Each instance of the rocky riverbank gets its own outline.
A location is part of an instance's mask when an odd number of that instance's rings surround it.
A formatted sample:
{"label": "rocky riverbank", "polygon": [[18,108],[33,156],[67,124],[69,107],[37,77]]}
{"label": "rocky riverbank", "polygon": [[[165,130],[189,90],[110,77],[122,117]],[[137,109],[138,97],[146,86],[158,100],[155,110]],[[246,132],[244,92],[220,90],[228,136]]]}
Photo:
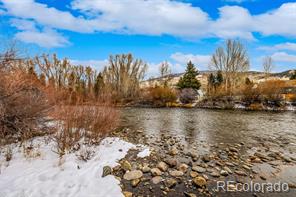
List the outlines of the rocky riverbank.
{"label": "rocky riverbank", "polygon": [[[163,134],[160,136],[147,136],[142,130],[134,131],[125,128],[112,134],[134,143],[141,143],[150,146],[151,153],[150,156],[143,158],[138,158],[136,150],[130,150],[125,158],[120,161],[120,165],[112,169],[113,173],[120,181],[122,190],[125,196],[187,196],[191,197],[198,196],[279,196],[296,196],[296,166],[295,145],[285,139],[256,139],[250,144],[239,143],[233,144],[230,143],[206,144],[199,142],[192,141],[189,147],[183,142],[191,139],[185,139],[180,136],[172,136],[168,134]],[[232,181],[228,189],[235,190],[239,184],[255,182],[262,183],[281,181],[289,185],[290,191],[286,193],[237,192],[233,191],[231,193],[222,191],[217,189],[217,181]],[[286,171],[291,172],[287,175]]]}

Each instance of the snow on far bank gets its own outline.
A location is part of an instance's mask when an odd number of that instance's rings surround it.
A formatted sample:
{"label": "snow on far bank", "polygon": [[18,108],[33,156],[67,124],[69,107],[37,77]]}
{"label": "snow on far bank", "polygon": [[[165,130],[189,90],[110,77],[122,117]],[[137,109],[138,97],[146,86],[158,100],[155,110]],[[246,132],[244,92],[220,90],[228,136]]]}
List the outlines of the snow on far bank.
{"label": "snow on far bank", "polygon": [[[85,197],[115,197],[123,196],[118,180],[114,176],[110,175],[102,178],[103,166],[115,167],[120,159],[124,158],[129,149],[138,147],[135,145],[116,138],[107,138],[102,141],[100,145],[93,148],[94,156],[87,162],[82,161],[77,158],[77,153],[72,153],[65,156],[61,162],[57,154],[51,150],[54,145],[52,141],[47,144],[44,142],[44,138],[39,138],[34,140],[34,144],[40,144],[40,147],[35,151],[36,158],[25,158],[22,148],[13,147],[13,154],[12,159],[8,164],[5,160],[4,150],[2,149],[0,156],[0,197]],[[146,147],[138,156],[147,156],[151,153]]]}

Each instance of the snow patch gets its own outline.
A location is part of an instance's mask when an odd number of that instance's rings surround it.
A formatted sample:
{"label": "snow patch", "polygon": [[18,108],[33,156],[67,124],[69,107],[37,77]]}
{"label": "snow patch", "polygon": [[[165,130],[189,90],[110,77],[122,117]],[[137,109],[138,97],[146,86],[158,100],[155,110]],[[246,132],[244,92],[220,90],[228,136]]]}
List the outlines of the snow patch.
{"label": "snow patch", "polygon": [[138,153],[137,156],[137,157],[142,158],[148,157],[149,156],[151,152],[149,148],[145,148],[145,149]]}
{"label": "snow patch", "polygon": [[[0,155],[0,196],[11,197],[53,197],[57,196],[68,197],[79,197],[83,196],[92,197],[97,196],[112,197],[123,196],[118,180],[114,176],[110,175],[102,178],[103,166],[115,167],[120,159],[124,158],[130,148],[136,148],[136,145],[124,141],[117,138],[105,138],[98,147],[93,147],[94,156],[89,161],[85,162],[78,159],[75,153],[67,154],[63,159],[59,159],[57,154],[52,151],[53,141],[45,143],[44,138],[38,138],[32,143],[39,144],[38,153],[35,158],[26,158],[23,153],[23,149],[14,145],[12,160],[6,163],[3,150]],[[140,157],[144,157],[150,154],[149,148],[146,148],[137,155]]]}

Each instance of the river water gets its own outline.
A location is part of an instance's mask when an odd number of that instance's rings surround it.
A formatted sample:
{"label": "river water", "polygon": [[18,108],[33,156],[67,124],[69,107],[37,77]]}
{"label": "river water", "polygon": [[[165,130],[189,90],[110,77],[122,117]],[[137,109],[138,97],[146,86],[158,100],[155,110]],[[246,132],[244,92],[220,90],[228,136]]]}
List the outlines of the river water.
{"label": "river water", "polygon": [[[178,139],[184,149],[181,155],[178,159],[180,160],[189,152],[196,152],[200,155],[211,154],[218,152],[230,146],[241,146],[240,157],[247,158],[259,151],[265,154],[278,153],[281,155],[286,155],[292,158],[296,161],[296,112],[275,112],[228,110],[191,109],[173,108],[126,108],[122,110],[121,126],[129,128],[130,136],[133,136],[133,132],[139,132],[147,136],[145,143],[149,146],[154,148],[165,157],[165,149],[168,142],[167,136],[171,136]],[[286,163],[278,159],[279,164],[275,166],[272,163],[254,164],[253,168],[266,176],[269,181],[273,182],[280,181],[287,182],[296,186],[296,167],[295,162],[290,163]],[[296,189],[290,194],[275,194],[269,196],[296,196]],[[261,182],[259,178],[253,180]],[[144,143],[139,141],[136,143]]]}
{"label": "river water", "polygon": [[198,141],[210,144],[219,143],[254,143],[259,140],[268,139],[279,140],[286,144],[295,145],[296,143],[296,112],[262,112],[244,111],[222,110],[192,109],[170,108],[127,108],[122,111],[122,125],[134,128],[135,129],[142,129],[147,135],[151,135],[156,137],[163,133],[170,134],[176,136],[182,136],[188,139],[187,143],[192,143]]}

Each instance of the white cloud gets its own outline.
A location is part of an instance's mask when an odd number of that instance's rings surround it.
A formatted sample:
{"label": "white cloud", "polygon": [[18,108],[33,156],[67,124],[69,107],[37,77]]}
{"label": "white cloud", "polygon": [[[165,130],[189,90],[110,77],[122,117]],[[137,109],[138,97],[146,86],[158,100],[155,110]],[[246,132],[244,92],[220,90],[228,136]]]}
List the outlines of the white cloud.
{"label": "white cloud", "polygon": [[[66,30],[83,33],[108,32],[127,34],[158,35],[166,34],[184,38],[207,38],[211,37],[226,38],[240,38],[254,40],[253,32],[258,32],[264,35],[276,35],[296,37],[296,3],[284,3],[278,8],[271,11],[256,15],[252,15],[247,9],[239,6],[226,6],[219,8],[219,19],[211,19],[209,15],[198,7],[191,6],[192,4],[180,1],[164,0],[130,0],[120,1],[98,0],[73,0],[68,11],[62,11],[48,5],[31,0],[0,0],[6,10],[6,14],[19,19],[23,19],[36,22],[40,26],[47,27],[58,30]],[[71,12],[75,10],[75,17]]]}
{"label": "white cloud", "polygon": [[101,71],[103,70],[106,65],[108,65],[108,61],[107,59],[103,60],[79,60],[71,59],[70,62],[75,65],[89,66],[95,69],[100,72]]}
{"label": "white cloud", "polygon": [[275,61],[280,62],[285,62],[296,63],[296,55],[292,55],[285,52],[277,52],[275,53],[271,56]]}
{"label": "white cloud", "polygon": [[21,41],[25,43],[31,43],[36,44],[42,47],[47,48],[62,47],[66,46],[70,44],[70,42],[60,34],[55,31],[55,30],[50,29],[46,29],[43,31],[27,30],[16,33],[15,36],[16,39]]}
{"label": "white cloud", "polygon": [[254,16],[254,31],[258,31],[264,35],[277,35],[292,36],[296,36],[296,27],[295,23],[296,19],[296,3],[285,3],[280,6],[280,8],[274,10],[260,15]]}
{"label": "white cloud", "polygon": [[37,30],[35,22],[29,20],[17,19],[15,18],[10,21],[11,25],[15,27],[19,30],[23,30],[24,31],[26,30],[31,31],[35,31]]}
{"label": "white cloud", "polygon": [[91,16],[111,24],[116,27],[115,31],[131,34],[143,34],[154,35],[169,34],[179,36],[194,36],[205,35],[205,30],[209,19],[207,14],[197,7],[192,7],[191,4],[167,0],[140,1],[138,0],[113,1],[103,0],[74,0],[72,4],[73,8],[78,10]]}
{"label": "white cloud", "polygon": [[271,51],[274,50],[283,50],[296,51],[296,43],[286,42],[287,43],[283,43],[272,46],[263,46],[258,48],[258,49],[263,50]]}
{"label": "white cloud", "polygon": [[182,67],[185,68],[186,64],[190,61],[192,61],[199,70],[203,70],[207,69],[210,62],[211,56],[207,55],[191,54],[184,54],[179,52],[172,54],[170,57],[179,64],[185,65]]}
{"label": "white cloud", "polygon": [[212,25],[211,28],[211,32],[213,32],[217,37],[224,38],[235,38],[235,37],[253,40],[254,38],[251,31],[252,29],[253,23],[253,19],[248,10],[238,6],[225,6],[221,8],[219,8],[220,16]]}

